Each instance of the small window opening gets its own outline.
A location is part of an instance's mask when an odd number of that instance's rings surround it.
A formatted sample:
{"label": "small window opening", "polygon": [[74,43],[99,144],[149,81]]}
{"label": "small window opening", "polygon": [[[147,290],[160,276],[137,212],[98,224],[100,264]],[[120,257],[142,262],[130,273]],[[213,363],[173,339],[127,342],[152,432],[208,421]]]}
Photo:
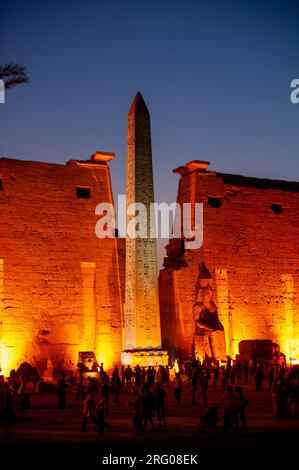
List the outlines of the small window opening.
{"label": "small window opening", "polygon": [[281,204],[274,203],[273,202],[270,206],[272,210],[275,214],[281,214],[283,213],[283,209]]}
{"label": "small window opening", "polygon": [[76,190],[76,194],[78,199],[89,199],[91,196],[90,188],[84,187],[77,187]]}
{"label": "small window opening", "polygon": [[208,203],[211,207],[216,208],[217,208],[217,209],[221,207],[222,203],[222,201],[220,197],[209,197],[208,199]]}
{"label": "small window opening", "polygon": [[3,189],[3,182],[1,178],[0,180],[0,191],[4,190]]}

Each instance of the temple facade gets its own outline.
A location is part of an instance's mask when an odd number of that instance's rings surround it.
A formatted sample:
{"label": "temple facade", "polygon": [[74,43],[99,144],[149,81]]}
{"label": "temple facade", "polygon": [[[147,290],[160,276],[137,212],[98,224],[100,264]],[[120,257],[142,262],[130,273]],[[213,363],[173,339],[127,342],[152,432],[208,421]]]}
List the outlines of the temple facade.
{"label": "temple facade", "polygon": [[[192,161],[174,170],[180,176],[177,203],[203,203],[203,246],[187,250],[184,237],[169,240],[163,267],[158,278],[155,241],[151,234],[146,239],[98,238],[94,230],[98,219],[95,210],[99,203],[113,203],[109,164],[115,154],[96,151],[88,161],[71,160],[65,165],[0,158],[0,374],[7,374],[25,361],[38,368],[41,375],[46,370],[75,370],[81,353],[110,369],[115,364],[159,365],[168,363],[167,349],[172,360],[179,354],[225,360],[227,356],[236,357],[240,352],[240,344],[245,341],[267,340],[279,346],[288,361],[299,361],[299,183],[255,178],[210,171],[208,162]],[[128,119],[127,162],[127,204],[141,202],[148,208],[154,200],[149,112],[139,93],[131,105]]]}
{"label": "temple facade", "polygon": [[185,250],[184,239],[174,239],[168,244],[164,267],[160,272],[160,302],[163,338],[165,343],[188,354],[195,350],[202,358],[206,355],[222,359],[225,354],[235,358],[239,353],[239,346],[242,341],[269,340],[278,345],[288,360],[298,361],[299,355],[299,258],[299,183],[247,177],[231,174],[224,174],[209,170],[209,162],[193,161],[174,170],[180,176],[177,200],[179,204],[187,203],[203,203],[203,246],[196,250]]}
{"label": "temple facade", "polygon": [[72,370],[76,368],[79,351],[93,351],[98,360],[110,366],[119,361],[122,348],[123,323],[125,243],[123,239],[100,239],[95,236],[95,207],[100,202],[113,202],[108,162],[114,155],[98,152],[86,161],[70,161],[64,165],[25,161],[4,158],[0,158],[0,211],[1,215],[0,230],[0,367],[5,374],[25,361],[37,367],[41,374],[47,367],[47,360],[51,360],[54,368]]}

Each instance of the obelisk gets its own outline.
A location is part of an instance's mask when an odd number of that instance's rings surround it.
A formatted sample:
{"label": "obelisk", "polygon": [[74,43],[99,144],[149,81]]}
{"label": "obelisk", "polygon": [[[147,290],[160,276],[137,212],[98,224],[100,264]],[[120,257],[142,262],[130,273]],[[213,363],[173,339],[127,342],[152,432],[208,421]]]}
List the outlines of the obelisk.
{"label": "obelisk", "polygon": [[127,207],[127,226],[132,216],[128,215],[128,207],[135,203],[143,203],[147,210],[147,234],[145,238],[134,238],[126,237],[126,262],[125,303],[124,314],[125,318],[124,337],[124,351],[121,356],[123,364],[158,365],[167,364],[167,354],[162,351],[161,342],[157,257],[156,240],[151,229],[153,216],[151,206],[154,201],[150,117],[147,107],[139,91],[133,101],[128,116],[127,143],[126,187]]}

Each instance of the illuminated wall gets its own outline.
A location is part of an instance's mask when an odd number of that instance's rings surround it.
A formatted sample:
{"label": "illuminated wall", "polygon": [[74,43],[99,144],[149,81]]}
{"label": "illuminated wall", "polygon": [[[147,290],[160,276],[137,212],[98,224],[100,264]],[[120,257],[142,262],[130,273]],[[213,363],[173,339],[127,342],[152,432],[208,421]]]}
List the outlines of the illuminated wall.
{"label": "illuminated wall", "polygon": [[70,162],[67,166],[2,158],[0,162],[0,177],[2,184],[0,195],[0,359],[7,374],[11,368],[16,368],[25,360],[37,366],[41,372],[46,368],[47,359],[53,359],[54,365],[59,363],[66,369],[74,369],[78,360],[78,352],[87,348],[95,351],[99,362],[104,362],[107,368],[120,361],[120,353],[122,349],[123,303],[122,295],[124,284],[124,241],[120,239],[98,239],[95,235],[95,206],[101,202],[113,202],[108,164],[103,161]]}
{"label": "illuminated wall", "polygon": [[[200,261],[204,261],[213,278],[214,298],[217,304],[219,317],[225,329],[226,347],[228,354],[237,355],[239,342],[245,339],[270,339],[278,343],[288,358],[298,354],[297,346],[299,342],[299,301],[297,293],[299,288],[299,183],[258,179],[217,173],[203,168],[201,162],[194,162],[178,168],[175,172],[180,174],[178,197],[178,202],[202,202],[204,206],[203,218],[204,222],[204,238],[203,247],[198,250],[184,250],[180,240],[174,240],[169,243],[163,269],[160,273],[160,297],[162,328],[162,337],[189,353],[191,349],[193,329],[192,320],[192,308],[195,297],[195,286]],[[177,288],[176,279],[181,279]]]}

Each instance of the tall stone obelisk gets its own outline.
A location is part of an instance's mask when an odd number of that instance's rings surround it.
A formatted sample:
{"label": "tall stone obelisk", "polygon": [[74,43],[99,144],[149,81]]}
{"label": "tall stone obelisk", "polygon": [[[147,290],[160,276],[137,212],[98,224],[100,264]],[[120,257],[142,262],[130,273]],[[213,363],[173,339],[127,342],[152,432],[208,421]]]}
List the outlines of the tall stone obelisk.
{"label": "tall stone obelisk", "polygon": [[[139,91],[133,101],[128,116],[127,145],[127,165],[126,186],[127,208],[133,203],[143,203],[147,210],[147,238],[126,238],[126,279],[124,316],[125,314],[124,343],[124,350],[121,361],[125,364],[155,365],[167,363],[167,354],[161,350],[161,340],[157,259],[156,239],[152,237],[151,226],[153,222],[153,216],[149,206],[154,202],[154,195],[151,142],[150,117],[147,107]],[[127,209],[127,226],[131,219]]]}

